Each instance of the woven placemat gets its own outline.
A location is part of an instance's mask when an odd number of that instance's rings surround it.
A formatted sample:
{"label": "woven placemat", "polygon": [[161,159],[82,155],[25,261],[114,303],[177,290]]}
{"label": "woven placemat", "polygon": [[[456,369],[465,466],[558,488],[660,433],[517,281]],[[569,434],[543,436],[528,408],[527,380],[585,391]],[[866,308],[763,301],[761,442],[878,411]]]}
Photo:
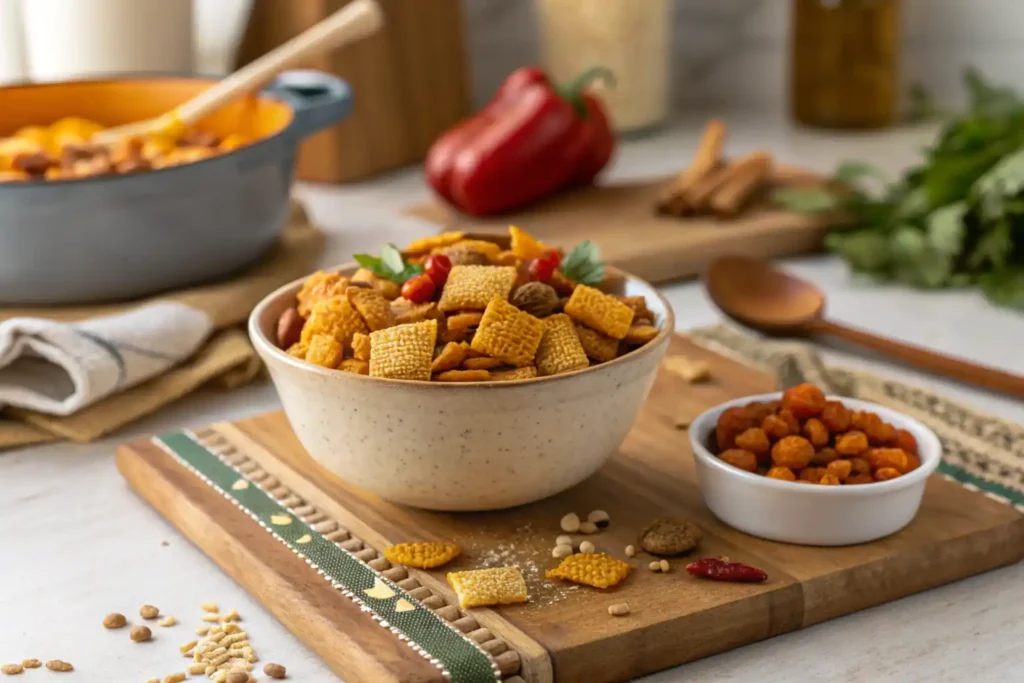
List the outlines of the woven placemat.
{"label": "woven placemat", "polygon": [[866,400],[890,407],[916,419],[933,429],[942,441],[944,452],[939,472],[946,477],[1024,511],[1024,427],[966,406],[924,389],[862,371],[825,363],[813,347],[805,343],[766,340],[727,325],[715,325],[691,331],[688,336],[698,343],[716,352],[772,373],[777,377],[780,389],[806,382],[814,383],[831,394]]}
{"label": "woven placemat", "polygon": [[274,289],[311,271],[323,252],[324,234],[310,222],[302,206],[293,200],[291,216],[278,245],[261,261],[249,269],[228,280],[137,301],[106,305],[55,307],[0,307],[0,320],[23,316],[65,321],[73,321],[115,314],[157,301],[176,301],[202,311],[210,318],[216,331],[194,356],[164,374],[94,404],[70,416],[55,416],[28,410],[7,409],[0,416],[0,449],[64,439],[82,442],[92,441],[153,412],[205,386],[232,389],[244,385],[257,376],[262,366],[241,325],[258,302]]}

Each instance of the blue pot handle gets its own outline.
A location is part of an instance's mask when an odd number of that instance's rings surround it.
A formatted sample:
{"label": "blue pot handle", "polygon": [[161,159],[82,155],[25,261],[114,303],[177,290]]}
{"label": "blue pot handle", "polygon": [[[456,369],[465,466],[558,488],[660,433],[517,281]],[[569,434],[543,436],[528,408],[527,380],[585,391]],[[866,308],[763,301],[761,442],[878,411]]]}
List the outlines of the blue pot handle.
{"label": "blue pot handle", "polygon": [[289,105],[294,110],[294,119],[288,131],[298,138],[304,138],[345,118],[352,110],[352,90],[346,82],[330,74],[314,70],[294,70],[282,73],[266,86],[263,92]]}

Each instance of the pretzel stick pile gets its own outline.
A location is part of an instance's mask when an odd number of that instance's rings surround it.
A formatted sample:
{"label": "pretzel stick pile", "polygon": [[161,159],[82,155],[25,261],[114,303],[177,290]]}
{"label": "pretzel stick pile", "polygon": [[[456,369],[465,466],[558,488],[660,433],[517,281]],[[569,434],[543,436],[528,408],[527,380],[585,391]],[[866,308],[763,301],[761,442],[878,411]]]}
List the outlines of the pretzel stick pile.
{"label": "pretzel stick pile", "polygon": [[710,215],[722,217],[732,217],[742,212],[769,182],[773,168],[773,161],[769,152],[757,151],[731,161],[723,159],[722,152],[727,133],[725,124],[719,120],[711,120],[706,127],[690,166],[682,171],[669,185],[657,203],[658,213],[679,217],[694,215]]}

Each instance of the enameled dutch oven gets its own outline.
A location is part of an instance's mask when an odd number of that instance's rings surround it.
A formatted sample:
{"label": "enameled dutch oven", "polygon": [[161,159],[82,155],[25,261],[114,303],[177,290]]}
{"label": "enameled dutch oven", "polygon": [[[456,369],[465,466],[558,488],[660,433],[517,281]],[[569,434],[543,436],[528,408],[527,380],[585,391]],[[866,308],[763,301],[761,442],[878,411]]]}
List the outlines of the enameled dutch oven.
{"label": "enameled dutch oven", "polygon": [[[352,95],[346,82],[317,71],[291,71],[278,76],[259,96],[230,104],[201,123],[202,127],[220,136],[238,132],[256,138],[255,142],[237,150],[189,164],[128,175],[57,181],[0,184],[0,304],[71,304],[130,299],[216,280],[253,264],[273,246],[289,216],[289,199],[298,144],[307,136],[344,118],[352,108]],[[0,138],[24,126],[49,124],[66,116],[82,117],[110,127],[166,113],[213,83],[212,79],[169,77],[158,78],[68,82],[0,88]]]}

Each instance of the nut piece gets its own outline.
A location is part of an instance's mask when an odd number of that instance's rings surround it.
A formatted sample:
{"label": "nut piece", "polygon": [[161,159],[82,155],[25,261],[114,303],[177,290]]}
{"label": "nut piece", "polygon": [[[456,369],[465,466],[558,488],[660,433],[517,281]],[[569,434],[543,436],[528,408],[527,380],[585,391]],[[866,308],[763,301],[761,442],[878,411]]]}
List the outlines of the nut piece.
{"label": "nut piece", "polygon": [[556,538],[555,543],[557,545],[566,545],[573,546],[573,540],[571,536],[565,535],[561,535]]}
{"label": "nut piece", "polygon": [[597,533],[598,529],[597,525],[591,522],[588,521],[580,523],[579,532],[585,534],[592,534]]}
{"label": "nut piece", "polygon": [[126,617],[119,613],[111,613],[106,616],[103,621],[104,627],[108,629],[115,629],[124,627],[127,623]]}
{"label": "nut piece", "polygon": [[655,572],[661,572],[661,565],[659,561],[656,560],[649,563],[648,567],[650,571]]}
{"label": "nut piece", "polygon": [[590,512],[587,517],[587,521],[595,525],[601,529],[608,527],[610,523],[610,517],[606,511],[598,509]]}
{"label": "nut piece", "polygon": [[177,673],[169,674],[163,678],[163,683],[181,683],[186,680],[187,676],[184,672],[178,672]]}
{"label": "nut piece", "polygon": [[247,683],[250,681],[250,677],[248,673],[243,671],[233,671],[228,673],[225,679],[225,683]]}
{"label": "nut piece", "polygon": [[660,518],[655,520],[645,529],[640,533],[640,546],[646,551],[654,555],[673,556],[684,554],[694,549],[702,539],[702,532],[696,525],[689,521],[669,518]]}
{"label": "nut piece", "polygon": [[198,644],[198,640],[192,640],[180,646],[179,649],[181,653],[186,655],[194,649]]}
{"label": "nut piece", "polygon": [[42,662],[40,660],[33,658],[22,660],[21,664],[24,668],[29,669],[33,669],[38,668],[42,666]]}
{"label": "nut piece", "polygon": [[74,668],[72,664],[61,660],[51,660],[46,662],[46,668],[52,671],[61,672],[68,672],[73,671]]}
{"label": "nut piece", "polygon": [[150,640],[152,636],[151,630],[145,626],[135,626],[130,632],[130,639],[135,642],[142,642]]}
{"label": "nut piece", "polygon": [[514,291],[510,302],[520,309],[538,318],[543,318],[555,312],[559,305],[559,296],[551,286],[541,282],[528,282]]}
{"label": "nut piece", "polygon": [[14,675],[22,673],[24,669],[23,665],[17,664],[7,664],[0,667],[0,672],[1,672],[7,675]]}
{"label": "nut piece", "polygon": [[568,513],[560,520],[560,526],[562,530],[568,533],[577,533],[580,529],[580,518],[574,513]]}
{"label": "nut piece", "polygon": [[671,566],[668,560],[662,559],[660,562],[660,568],[663,573],[667,573],[671,570]]}
{"label": "nut piece", "polygon": [[146,604],[141,607],[139,612],[141,616],[145,619],[156,619],[159,615],[159,609],[155,606]]}
{"label": "nut piece", "polygon": [[634,557],[636,553],[634,545],[627,545],[624,552],[627,557]]}
{"label": "nut piece", "polygon": [[596,550],[594,544],[589,541],[584,541],[580,543],[579,549],[581,553],[594,553]]}
{"label": "nut piece", "polygon": [[200,608],[207,613],[215,613],[219,612],[218,604],[211,602],[201,603]]}
{"label": "nut piece", "polygon": [[169,627],[173,626],[177,624],[176,618],[172,616],[169,616],[165,618],[158,621],[158,625],[162,627]]}
{"label": "nut piece", "polygon": [[614,616],[622,616],[627,615],[631,612],[628,604],[624,603],[618,603],[620,604],[615,604],[608,607],[608,611],[609,615]]}
{"label": "nut piece", "polygon": [[264,668],[264,673],[272,678],[279,679],[285,678],[286,674],[286,670],[284,666],[274,663],[268,663]]}
{"label": "nut piece", "polygon": [[573,554],[573,549],[571,545],[563,544],[559,544],[554,547],[552,551],[552,557],[559,559],[561,559]]}

